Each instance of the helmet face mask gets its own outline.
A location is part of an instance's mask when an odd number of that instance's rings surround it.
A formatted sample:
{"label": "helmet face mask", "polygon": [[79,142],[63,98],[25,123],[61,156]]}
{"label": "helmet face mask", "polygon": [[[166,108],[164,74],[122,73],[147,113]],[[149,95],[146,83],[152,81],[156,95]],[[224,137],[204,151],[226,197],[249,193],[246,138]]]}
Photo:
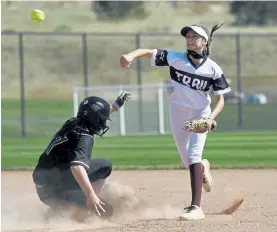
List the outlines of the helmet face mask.
{"label": "helmet face mask", "polygon": [[94,133],[101,137],[110,129],[106,124],[107,120],[99,118],[99,120],[96,126],[93,126],[92,131],[93,129]]}
{"label": "helmet face mask", "polygon": [[106,125],[100,125],[100,129],[97,133],[96,131],[96,134],[101,137],[110,129],[106,124],[106,121],[104,124]]}
{"label": "helmet face mask", "polygon": [[77,116],[78,117],[85,119],[88,123],[89,129],[95,134],[102,136],[110,129],[107,125],[106,127],[106,121],[109,120],[111,121],[110,117],[110,105],[104,99],[97,97],[92,96],[84,99],[79,106],[79,108]]}

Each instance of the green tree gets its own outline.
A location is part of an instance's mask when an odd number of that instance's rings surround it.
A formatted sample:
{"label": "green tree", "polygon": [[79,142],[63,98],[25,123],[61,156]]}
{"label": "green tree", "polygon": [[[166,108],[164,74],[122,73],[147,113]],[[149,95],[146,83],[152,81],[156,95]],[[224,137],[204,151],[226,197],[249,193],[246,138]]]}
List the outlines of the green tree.
{"label": "green tree", "polygon": [[147,16],[146,15],[144,7],[144,2],[142,1],[93,1],[93,9],[98,17],[99,18],[104,20],[107,19],[107,20],[114,19],[121,19],[130,16],[143,17]]}
{"label": "green tree", "polygon": [[261,25],[259,26],[265,25],[271,23],[276,23],[277,21],[277,2],[259,1],[234,1],[230,3],[230,12],[236,16],[235,24],[238,25]]}

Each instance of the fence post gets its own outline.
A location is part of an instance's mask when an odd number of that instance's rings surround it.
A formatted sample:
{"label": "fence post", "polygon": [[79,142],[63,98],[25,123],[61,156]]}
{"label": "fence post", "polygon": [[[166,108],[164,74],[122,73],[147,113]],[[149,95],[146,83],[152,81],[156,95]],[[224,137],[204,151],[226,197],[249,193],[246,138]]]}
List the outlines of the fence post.
{"label": "fence post", "polygon": [[73,88],[73,117],[76,117],[78,112],[79,104],[78,94],[79,90],[78,87],[74,87],[76,88]]}
{"label": "fence post", "polygon": [[[121,136],[125,136],[126,134],[126,126],[125,113],[125,109],[124,105],[123,105],[120,110],[119,112],[120,122],[120,134]],[[121,85],[120,84],[119,92],[119,96],[122,93],[123,89]]]}
{"label": "fence post", "polygon": [[158,88],[158,105],[159,121],[159,130],[160,134],[164,135],[165,133],[165,128],[164,123],[165,125],[164,112],[164,100],[163,93],[164,91],[163,84],[162,82]]}
{"label": "fence post", "polygon": [[243,107],[242,96],[243,92],[242,88],[241,71],[241,57],[240,40],[240,34],[237,33],[236,36],[236,60],[237,62],[236,67],[237,85],[237,90],[239,94],[239,100],[237,106],[238,106],[237,111],[237,122],[238,128],[242,128],[243,126]]}
{"label": "fence post", "polygon": [[[136,65],[137,75],[138,93],[138,105],[139,123],[139,131],[143,131],[143,112],[142,95],[142,90],[141,86],[142,82],[141,73],[141,63],[140,59],[136,59]],[[138,32],[138,34],[136,34],[136,49],[139,49],[141,47],[140,42],[141,36]]]}
{"label": "fence post", "polygon": [[19,51],[18,49],[19,55],[19,61],[20,67],[19,65],[20,77],[19,75],[20,81],[20,94],[21,112],[21,137],[24,138],[26,137],[26,124],[25,105],[25,95],[24,76],[24,52],[23,37],[23,33],[20,32],[19,35]]}
{"label": "fence post", "polygon": [[84,82],[84,94],[86,98],[88,95],[88,88],[87,90],[88,84],[88,63],[87,46],[87,33],[83,33],[82,36],[82,40],[83,56],[83,66]]}

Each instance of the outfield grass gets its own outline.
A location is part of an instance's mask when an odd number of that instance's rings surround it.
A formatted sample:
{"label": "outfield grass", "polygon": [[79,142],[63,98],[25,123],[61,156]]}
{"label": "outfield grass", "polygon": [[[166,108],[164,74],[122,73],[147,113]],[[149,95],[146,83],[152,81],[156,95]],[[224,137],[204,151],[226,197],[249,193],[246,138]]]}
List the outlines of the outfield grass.
{"label": "outfield grass", "polygon": [[[204,156],[211,161],[213,168],[277,168],[277,131],[265,131],[263,132],[235,132],[229,133],[221,132],[211,133],[208,138],[205,149]],[[126,169],[143,169],[166,168],[180,168],[180,162],[178,153],[171,135],[163,136],[134,136],[97,138],[95,144],[95,148],[92,155],[94,157],[105,157],[109,159],[113,162],[115,168]],[[3,136],[2,143],[2,169],[32,169],[35,165],[40,154],[47,145],[50,138],[42,138],[14,139],[7,139]]]}
{"label": "outfield grass", "polygon": [[[49,137],[69,118],[73,116],[73,107],[72,100],[26,100],[26,129],[28,137]],[[260,105],[251,105],[247,104],[243,105],[243,128],[238,128],[238,108],[236,104],[226,104],[224,110],[217,119],[219,126],[218,131],[236,130],[240,129],[251,130],[268,130],[277,129],[276,111],[277,107],[277,103],[270,103],[272,104]],[[9,138],[20,137],[21,130],[20,119],[20,105],[18,100],[14,100],[2,99],[2,136]],[[156,99],[149,93],[154,91],[152,90],[143,92],[144,99],[142,113],[143,126],[143,131],[148,132],[158,132],[158,128],[159,124],[158,119],[158,109]],[[137,100],[131,99],[125,107],[126,119],[126,130],[127,134],[133,134],[139,131],[139,110]],[[116,113],[111,116],[113,121],[108,135],[119,135],[120,125],[119,114]],[[164,101],[165,131],[170,131],[169,118],[169,109],[168,96],[165,96]],[[110,99],[109,97],[109,102],[113,101],[117,95],[116,91]],[[149,98],[153,98],[150,102]]]}

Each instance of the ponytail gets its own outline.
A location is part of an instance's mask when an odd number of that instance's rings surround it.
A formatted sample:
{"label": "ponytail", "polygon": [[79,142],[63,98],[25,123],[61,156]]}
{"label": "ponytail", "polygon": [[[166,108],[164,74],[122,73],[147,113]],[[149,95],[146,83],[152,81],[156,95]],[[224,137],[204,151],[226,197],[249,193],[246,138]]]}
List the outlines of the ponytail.
{"label": "ponytail", "polygon": [[74,130],[81,133],[84,130],[88,130],[90,129],[87,122],[83,119],[78,117],[73,117],[65,122],[58,132],[57,132],[55,136],[64,136]]}
{"label": "ponytail", "polygon": [[[218,30],[224,23],[220,24],[215,24],[212,28],[209,38],[209,40],[207,42],[205,54],[207,58],[210,54],[210,46],[212,42],[212,37],[214,32]],[[206,28],[205,32],[207,30]]]}

